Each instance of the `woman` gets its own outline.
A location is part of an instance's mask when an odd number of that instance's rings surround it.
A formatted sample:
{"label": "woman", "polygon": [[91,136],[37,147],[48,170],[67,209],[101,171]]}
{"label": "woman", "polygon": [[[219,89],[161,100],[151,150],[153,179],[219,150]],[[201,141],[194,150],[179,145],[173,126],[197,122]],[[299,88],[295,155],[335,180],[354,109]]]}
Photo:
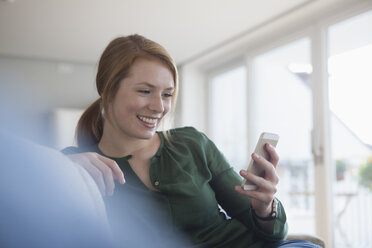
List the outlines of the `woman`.
{"label": "woman", "polygon": [[[100,60],[96,80],[97,88],[100,98],[87,109],[80,120],[77,129],[78,147],[71,147],[64,150],[72,160],[84,167],[92,176],[103,194],[112,196],[105,198],[108,214],[114,223],[114,229],[132,230],[132,226],[128,221],[128,215],[135,222],[151,228],[154,223],[163,223],[162,230],[153,236],[161,237],[159,247],[163,247],[174,233],[185,235],[187,240],[196,247],[266,247],[270,245],[277,247],[287,232],[286,216],[282,205],[274,196],[279,179],[275,169],[278,163],[278,155],[273,147],[266,145],[270,160],[252,154],[252,158],[265,169],[265,177],[261,178],[242,170],[241,175],[259,186],[257,191],[245,191],[240,187],[241,179],[229,165],[219,150],[204,134],[191,127],[179,128],[161,132],[156,131],[166,115],[174,109],[178,90],[178,82],[176,66],[169,54],[162,46],[139,35],[132,35],[113,40],[104,51]],[[144,231],[140,225],[133,234]],[[219,206],[227,213],[228,217],[220,211]],[[127,238],[124,243],[134,241]],[[115,185],[115,178],[121,185]]]}

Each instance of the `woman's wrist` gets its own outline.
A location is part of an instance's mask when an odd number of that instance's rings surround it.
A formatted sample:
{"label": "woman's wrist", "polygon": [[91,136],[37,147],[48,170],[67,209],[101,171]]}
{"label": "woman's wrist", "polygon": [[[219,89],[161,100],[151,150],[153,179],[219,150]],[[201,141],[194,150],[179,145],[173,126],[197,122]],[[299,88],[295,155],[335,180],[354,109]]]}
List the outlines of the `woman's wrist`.
{"label": "woman's wrist", "polygon": [[272,200],[271,202],[267,207],[266,209],[258,208],[257,209],[253,208],[253,205],[252,207],[252,211],[254,211],[254,213],[258,216],[263,218],[269,216],[272,210]]}
{"label": "woman's wrist", "polygon": [[276,219],[277,215],[278,201],[274,198],[272,202],[268,208],[266,209],[268,210],[257,212],[252,206],[252,214],[256,219],[264,221],[267,221],[271,220]]}

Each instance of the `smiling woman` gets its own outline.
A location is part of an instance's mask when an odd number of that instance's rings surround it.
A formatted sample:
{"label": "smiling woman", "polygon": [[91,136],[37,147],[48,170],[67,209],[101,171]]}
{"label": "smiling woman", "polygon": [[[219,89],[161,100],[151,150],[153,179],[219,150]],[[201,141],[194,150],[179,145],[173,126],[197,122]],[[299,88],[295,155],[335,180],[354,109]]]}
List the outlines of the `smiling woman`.
{"label": "smiling woman", "polygon": [[[115,39],[106,48],[99,63],[97,78],[97,87],[100,98],[87,109],[79,122],[77,130],[78,147],[71,147],[63,150],[69,157],[88,171],[97,184],[102,194],[111,196],[105,198],[107,214],[119,247],[190,247],[232,247],[236,248],[259,247],[317,247],[312,244],[302,241],[283,241],[287,232],[286,216],[280,201],[274,197],[279,178],[276,173],[278,155],[273,147],[265,146],[269,156],[268,160],[252,153],[252,157],[265,172],[265,177],[260,177],[242,170],[240,175],[254,183],[260,188],[250,191],[244,191],[240,186],[242,180],[228,163],[223,155],[206,135],[191,127],[177,128],[161,132],[157,131],[160,124],[174,107],[178,89],[177,72],[174,62],[165,49],[158,44],[139,35],[132,35]],[[228,214],[229,219],[220,211],[219,206]],[[115,186],[115,179],[122,184]]]}

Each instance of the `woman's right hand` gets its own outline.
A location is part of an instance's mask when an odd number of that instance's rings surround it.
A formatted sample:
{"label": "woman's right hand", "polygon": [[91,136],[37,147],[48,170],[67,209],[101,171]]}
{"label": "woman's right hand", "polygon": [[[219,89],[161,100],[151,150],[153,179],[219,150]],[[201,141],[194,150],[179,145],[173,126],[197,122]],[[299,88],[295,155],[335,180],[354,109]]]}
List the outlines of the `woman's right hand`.
{"label": "woman's right hand", "polygon": [[78,164],[88,171],[88,172],[92,177],[96,183],[102,195],[102,196],[109,195],[109,196],[113,195],[114,190],[115,186],[114,179],[116,179],[119,183],[124,184],[125,182],[124,175],[117,163],[113,160],[98,154],[94,152],[85,152],[87,153],[82,153],[67,155],[69,159]]}

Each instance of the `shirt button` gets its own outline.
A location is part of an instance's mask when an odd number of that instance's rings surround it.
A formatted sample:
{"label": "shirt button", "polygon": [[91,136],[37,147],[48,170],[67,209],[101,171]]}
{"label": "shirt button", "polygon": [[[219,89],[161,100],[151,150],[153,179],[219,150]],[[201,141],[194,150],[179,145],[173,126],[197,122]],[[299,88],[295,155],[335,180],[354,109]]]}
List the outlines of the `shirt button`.
{"label": "shirt button", "polygon": [[159,186],[160,182],[159,184],[159,181],[155,181],[154,184],[155,186]]}

